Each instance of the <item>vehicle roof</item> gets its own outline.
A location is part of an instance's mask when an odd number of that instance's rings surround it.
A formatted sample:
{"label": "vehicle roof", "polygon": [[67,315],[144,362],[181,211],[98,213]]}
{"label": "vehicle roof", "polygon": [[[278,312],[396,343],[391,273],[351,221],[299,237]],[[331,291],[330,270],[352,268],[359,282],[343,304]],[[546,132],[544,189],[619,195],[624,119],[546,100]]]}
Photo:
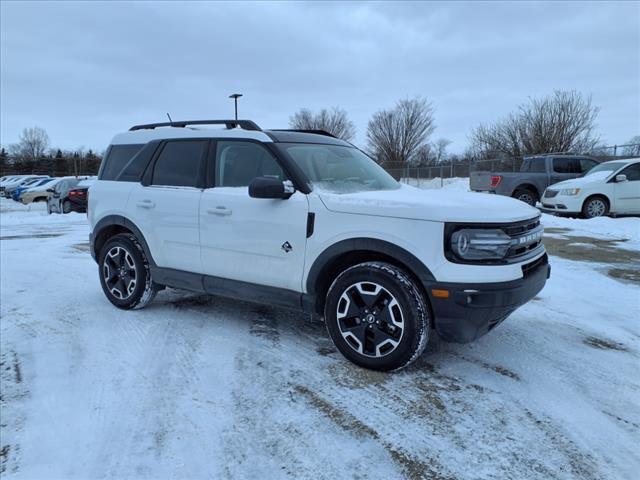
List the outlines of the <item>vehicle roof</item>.
{"label": "vehicle roof", "polygon": [[164,126],[156,128],[128,131],[115,135],[111,142],[112,145],[136,144],[145,144],[154,140],[197,138],[215,138],[222,139],[226,138],[249,139],[267,143],[280,142],[303,143],[314,143],[347,146],[353,146],[347,142],[334,137],[323,134],[285,130],[248,130],[240,128],[222,128],[180,127]]}
{"label": "vehicle roof", "polygon": [[526,156],[523,157],[524,160],[539,159],[543,159],[548,157],[559,158],[587,158],[598,161],[594,158],[593,158],[588,155],[578,154],[563,154],[559,153],[555,154],[552,153],[548,154],[542,154]]}
{"label": "vehicle roof", "polygon": [[605,165],[611,163],[620,163],[631,164],[640,162],[640,156],[635,158],[619,159],[609,160],[605,162],[602,162],[601,165]]}

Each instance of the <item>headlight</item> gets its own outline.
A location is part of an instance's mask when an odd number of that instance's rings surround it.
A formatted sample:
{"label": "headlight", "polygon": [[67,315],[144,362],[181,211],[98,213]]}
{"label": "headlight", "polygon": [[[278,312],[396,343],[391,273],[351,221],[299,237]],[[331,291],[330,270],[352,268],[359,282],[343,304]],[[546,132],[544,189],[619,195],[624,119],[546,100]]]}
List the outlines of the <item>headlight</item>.
{"label": "headlight", "polygon": [[560,195],[571,196],[577,195],[580,191],[580,188],[572,188],[568,189],[561,189],[559,193]]}
{"label": "headlight", "polygon": [[462,229],[454,232],[451,236],[451,250],[460,258],[466,260],[496,260],[504,258],[508,251],[511,245],[511,239],[506,233],[499,229]]}

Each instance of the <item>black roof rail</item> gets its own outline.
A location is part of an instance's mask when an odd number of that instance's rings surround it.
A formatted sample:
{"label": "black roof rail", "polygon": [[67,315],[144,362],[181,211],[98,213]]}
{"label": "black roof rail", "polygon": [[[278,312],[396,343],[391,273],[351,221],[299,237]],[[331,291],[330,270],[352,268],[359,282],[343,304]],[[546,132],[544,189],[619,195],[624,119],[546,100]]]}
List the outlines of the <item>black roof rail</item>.
{"label": "black roof rail", "polygon": [[245,130],[262,131],[262,129],[254,122],[250,120],[195,120],[191,121],[177,121],[157,123],[137,125],[130,128],[129,131],[143,130],[148,129],[154,129],[160,127],[174,127],[183,128],[190,125],[225,125],[227,129],[232,129],[238,127]]}
{"label": "black roof rail", "polygon": [[319,129],[271,129],[272,131],[295,132],[322,135],[334,138],[339,138],[327,131]]}

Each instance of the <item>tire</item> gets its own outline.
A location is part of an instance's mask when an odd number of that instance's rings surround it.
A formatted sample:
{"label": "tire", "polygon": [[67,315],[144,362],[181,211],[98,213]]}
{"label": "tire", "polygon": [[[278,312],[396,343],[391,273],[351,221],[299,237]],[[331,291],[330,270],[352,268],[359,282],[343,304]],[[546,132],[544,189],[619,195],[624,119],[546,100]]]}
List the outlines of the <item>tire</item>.
{"label": "tire", "polygon": [[609,211],[609,202],[605,197],[601,196],[592,196],[587,199],[584,203],[582,209],[582,216],[587,219],[594,218],[607,215]]}
{"label": "tire", "polygon": [[422,354],[427,344],[430,330],[430,317],[426,299],[414,282],[403,270],[390,264],[379,262],[367,262],[350,267],[341,273],[334,281],[328,291],[325,306],[325,321],[328,332],[337,348],[347,359],[360,366],[374,370],[387,371],[400,369],[410,364]]}
{"label": "tire", "polygon": [[47,203],[47,212],[50,216],[53,213],[50,205],[48,201]]}
{"label": "tire", "polygon": [[100,282],[104,292],[110,302],[118,308],[125,309],[143,308],[152,301],[159,289],[152,281],[149,265],[143,250],[135,235],[123,233],[112,237],[105,243],[100,252],[98,266]]}
{"label": "tire", "polygon": [[536,204],[539,199],[537,193],[532,190],[528,188],[518,188],[513,193],[512,197],[524,202],[530,205],[535,207]]}
{"label": "tire", "polygon": [[65,200],[62,205],[62,213],[67,214],[71,212],[71,202],[67,200]]}

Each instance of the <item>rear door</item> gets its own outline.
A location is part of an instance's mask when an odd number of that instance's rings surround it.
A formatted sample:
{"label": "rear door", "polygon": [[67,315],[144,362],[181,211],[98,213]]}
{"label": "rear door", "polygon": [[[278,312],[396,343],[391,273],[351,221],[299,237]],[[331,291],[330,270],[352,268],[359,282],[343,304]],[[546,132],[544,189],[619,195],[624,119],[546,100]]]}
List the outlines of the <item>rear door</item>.
{"label": "rear door", "polygon": [[182,139],[167,141],[161,144],[144,174],[142,183],[137,183],[130,193],[127,209],[132,219],[144,236],[156,264],[161,267],[197,273],[201,271],[199,236],[199,207],[204,179],[205,162],[210,142],[206,139]]}
{"label": "rear door", "polygon": [[305,249],[307,216],[309,209],[306,195],[296,191],[289,199],[262,199],[250,198],[247,187],[256,176],[272,176],[284,180],[286,176],[274,155],[260,143],[243,140],[218,140],[215,156],[211,158],[212,176],[210,180],[212,187],[204,190],[200,208],[201,256],[205,273],[212,276],[297,291],[301,291]]}

